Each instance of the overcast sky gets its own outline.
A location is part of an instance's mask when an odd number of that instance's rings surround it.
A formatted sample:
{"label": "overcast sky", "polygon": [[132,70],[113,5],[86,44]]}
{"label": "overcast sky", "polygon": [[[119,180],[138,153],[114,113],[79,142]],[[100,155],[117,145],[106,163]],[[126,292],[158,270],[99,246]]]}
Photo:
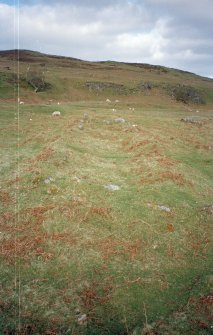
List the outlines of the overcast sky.
{"label": "overcast sky", "polygon": [[213,0],[75,0],[0,0],[0,49],[4,50],[17,48],[33,50],[51,54],[75,57],[86,60],[110,60],[156,64],[190,71],[204,76],[213,77]]}

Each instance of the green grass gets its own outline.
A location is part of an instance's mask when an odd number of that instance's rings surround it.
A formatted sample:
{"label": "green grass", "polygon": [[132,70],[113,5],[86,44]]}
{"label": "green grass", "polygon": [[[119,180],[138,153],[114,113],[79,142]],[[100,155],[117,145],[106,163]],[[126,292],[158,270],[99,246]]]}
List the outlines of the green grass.
{"label": "green grass", "polygon": [[[203,207],[211,205],[212,185],[211,154],[210,146],[212,126],[210,121],[199,128],[195,125],[187,126],[179,121],[186,114],[182,107],[162,104],[153,108],[137,107],[134,115],[128,111],[128,105],[122,102],[116,115],[104,102],[82,102],[57,105],[38,105],[28,104],[19,106],[19,123],[17,117],[17,105],[4,104],[0,115],[2,128],[1,147],[3,154],[1,161],[1,219],[0,223],[2,292],[0,299],[1,316],[0,332],[21,329],[19,334],[27,334],[27,328],[33,334],[86,334],[140,334],[147,322],[160,334],[209,334],[211,325],[208,316],[211,271],[210,246],[209,240],[211,215]],[[102,120],[123,116],[128,122],[123,125],[116,124],[106,125]],[[85,112],[89,113],[90,119],[82,132],[77,127]],[[87,315],[87,325],[78,325],[75,310]],[[110,183],[120,186],[120,191],[110,192],[103,187]],[[53,110],[61,110],[61,118],[52,118]],[[170,213],[159,210],[159,204],[171,208]],[[201,298],[206,300],[207,308],[203,307]],[[48,177],[54,178],[50,183],[44,183]],[[137,124],[136,129],[130,124]]]}
{"label": "green grass", "polygon": [[[25,105],[5,101],[2,105],[0,115],[1,131],[0,220],[1,260],[0,333],[23,335],[30,334],[93,334],[138,335],[151,333],[142,329],[149,323],[155,334],[209,334],[212,276],[210,252],[210,232],[211,214],[206,206],[211,205],[212,187],[212,121],[206,121],[211,115],[212,83],[192,74],[152,67],[137,67],[122,63],[90,63],[73,60],[53,58],[38,54],[24,52],[22,56],[31,57],[38,62],[45,62],[47,71],[44,79],[52,84],[52,88],[45,92],[35,93],[24,82],[20,82],[20,96]],[[207,104],[202,106],[190,106],[176,103],[160,90],[162,83],[176,85],[183,82],[203,91]],[[151,81],[155,88],[149,92],[124,95],[110,89],[102,92],[89,91],[84,85],[88,79],[97,82],[111,82],[132,88],[142,81]],[[9,70],[3,69],[6,64],[14,69],[14,64],[5,62],[0,63],[3,68],[0,79],[0,98],[12,99],[17,93]],[[204,121],[202,125],[185,124],[179,120],[187,115],[197,115]],[[82,131],[77,127],[86,111],[91,117]],[[118,117],[126,118],[127,123],[106,125],[103,120],[112,120]],[[76,311],[87,316],[87,325],[79,325]],[[111,192],[103,187],[110,183],[120,186],[120,191]],[[20,76],[24,76],[26,72],[26,62],[20,62]],[[60,110],[62,115],[59,119],[51,117],[54,110]],[[159,204],[171,208],[169,213],[160,210]],[[113,112],[114,102],[118,97],[120,101],[116,106],[117,112]],[[106,98],[112,99],[111,105],[105,102]],[[129,107],[135,106],[135,112],[130,112]],[[49,176],[53,181],[47,183]]]}
{"label": "green grass", "polygon": [[12,74],[13,73],[9,73],[1,72],[0,70],[0,99],[3,98],[13,98],[16,96],[17,92],[17,76]]}

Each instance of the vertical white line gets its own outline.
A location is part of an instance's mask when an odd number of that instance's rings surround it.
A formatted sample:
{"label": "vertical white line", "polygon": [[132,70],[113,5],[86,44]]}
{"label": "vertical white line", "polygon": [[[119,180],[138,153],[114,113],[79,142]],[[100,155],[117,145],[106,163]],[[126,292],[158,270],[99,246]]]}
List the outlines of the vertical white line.
{"label": "vertical white line", "polygon": [[[18,60],[18,106],[18,215],[17,220],[18,218],[18,225],[19,223],[19,218],[20,220],[19,213],[20,208],[19,204],[20,188],[19,182],[20,172],[20,159],[19,161],[20,155],[20,109],[20,103],[19,105],[20,97],[20,85],[19,87],[20,77],[19,57],[20,43],[20,5],[19,0],[18,1],[18,13],[17,32],[18,55],[17,53]],[[21,327],[21,282],[20,263],[20,259],[18,259],[19,263],[18,264],[18,279],[19,287],[18,285],[19,303],[18,302],[19,309],[19,331]]]}
{"label": "vertical white line", "polygon": [[20,153],[20,104],[19,106],[20,98],[20,88],[19,84],[20,76],[19,57],[20,41],[19,31],[20,25],[20,5],[19,0],[14,0],[14,42],[16,51],[15,52],[15,64],[17,75],[17,90],[16,103],[17,109],[16,107],[17,121],[17,152],[16,157],[17,161],[16,182],[16,205],[15,212],[16,210],[15,231],[15,291],[18,298],[18,309],[16,312],[15,318],[18,318],[18,324],[16,323],[16,327],[20,332],[21,326],[21,284],[20,263],[20,259],[17,253],[17,227],[19,223],[19,212],[20,206],[19,202],[20,192],[20,185],[19,181],[20,173],[20,167],[19,163]]}
{"label": "vertical white line", "polygon": [[[14,268],[15,273],[14,284],[15,296],[16,298],[17,288],[17,235],[16,237],[17,231],[17,201],[18,197],[17,196],[17,192],[18,168],[16,169],[15,178],[15,231],[14,242],[14,246],[15,256],[14,254],[15,260],[15,270]],[[16,4],[16,0],[14,0],[13,3],[13,7],[14,13],[13,11],[14,19],[14,24],[13,28],[14,38],[14,49],[16,49]],[[18,98],[16,95],[16,84],[14,84],[14,100],[15,120],[15,124],[17,123],[18,111],[18,107],[17,102],[18,104]],[[16,73],[17,72],[16,55],[14,50],[14,63],[13,67],[14,69],[14,73]],[[17,311],[15,308],[15,316],[14,314],[15,320],[15,328],[17,328]],[[16,148],[16,152],[15,157],[17,162],[18,162],[17,158],[18,146]],[[18,128],[17,131],[17,141],[16,145],[18,145]],[[17,79],[18,81],[18,76]]]}

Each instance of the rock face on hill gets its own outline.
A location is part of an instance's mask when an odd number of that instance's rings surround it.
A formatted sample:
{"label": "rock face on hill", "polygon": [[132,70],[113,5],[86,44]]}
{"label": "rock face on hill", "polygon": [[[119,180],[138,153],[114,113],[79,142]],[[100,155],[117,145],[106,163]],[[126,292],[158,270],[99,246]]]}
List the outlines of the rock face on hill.
{"label": "rock face on hill", "polygon": [[176,101],[180,101],[184,103],[185,103],[204,104],[205,102],[201,92],[197,89],[196,89],[193,87],[179,84],[175,86],[171,88],[170,88],[169,92]]}
{"label": "rock face on hill", "polygon": [[99,93],[104,92],[106,92],[112,90],[117,94],[124,95],[131,95],[146,91],[152,89],[154,85],[152,82],[141,81],[140,83],[133,87],[129,87],[125,85],[111,82],[88,81],[87,81],[85,85],[90,91],[99,92]]}
{"label": "rock face on hill", "polygon": [[101,92],[103,92],[112,89],[117,93],[119,94],[123,94],[127,93],[127,89],[124,85],[120,84],[118,84],[111,82],[103,82],[87,81],[85,85],[90,91]]}

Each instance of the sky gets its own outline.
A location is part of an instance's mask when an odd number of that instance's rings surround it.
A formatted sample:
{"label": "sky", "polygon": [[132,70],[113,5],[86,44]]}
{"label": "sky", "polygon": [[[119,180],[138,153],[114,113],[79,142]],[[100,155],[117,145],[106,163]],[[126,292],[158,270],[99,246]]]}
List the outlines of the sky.
{"label": "sky", "polygon": [[128,62],[146,63],[171,67],[188,71],[204,76],[213,78],[213,0],[75,0],[0,0],[0,50],[17,49],[27,49],[50,54],[74,57],[84,60],[98,61],[109,60]]}

